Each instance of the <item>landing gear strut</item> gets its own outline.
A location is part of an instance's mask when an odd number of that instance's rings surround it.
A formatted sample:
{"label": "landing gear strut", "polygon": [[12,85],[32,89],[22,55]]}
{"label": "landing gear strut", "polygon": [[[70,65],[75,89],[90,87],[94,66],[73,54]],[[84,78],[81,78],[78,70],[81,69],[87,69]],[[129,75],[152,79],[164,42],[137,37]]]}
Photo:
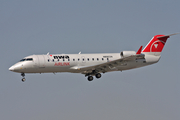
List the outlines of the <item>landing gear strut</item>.
{"label": "landing gear strut", "polygon": [[25,74],[23,73],[21,73],[21,75],[23,78],[22,77],[22,81],[23,83],[26,79],[25,78]]}

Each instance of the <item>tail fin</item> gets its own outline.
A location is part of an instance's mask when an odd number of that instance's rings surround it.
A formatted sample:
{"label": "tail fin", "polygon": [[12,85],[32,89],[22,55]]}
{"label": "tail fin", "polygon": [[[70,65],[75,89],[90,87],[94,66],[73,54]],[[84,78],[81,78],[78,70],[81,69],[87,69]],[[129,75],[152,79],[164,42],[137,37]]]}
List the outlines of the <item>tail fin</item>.
{"label": "tail fin", "polygon": [[166,42],[169,37],[173,35],[177,34],[179,33],[174,33],[176,34],[166,35],[157,35],[153,37],[143,50],[142,53],[147,54],[159,56],[163,49]]}

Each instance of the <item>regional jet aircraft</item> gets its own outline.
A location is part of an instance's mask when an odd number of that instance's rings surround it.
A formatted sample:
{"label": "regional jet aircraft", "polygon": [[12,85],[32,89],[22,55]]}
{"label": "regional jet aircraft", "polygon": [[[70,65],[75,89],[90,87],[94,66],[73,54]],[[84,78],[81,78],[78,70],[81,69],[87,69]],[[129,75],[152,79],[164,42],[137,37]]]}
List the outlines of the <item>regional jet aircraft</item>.
{"label": "regional jet aircraft", "polygon": [[87,76],[88,81],[92,81],[94,75],[97,79],[101,78],[101,74],[104,73],[115,71],[122,71],[141,67],[153,64],[158,62],[160,58],[163,48],[168,38],[173,35],[177,34],[179,33],[174,33],[176,34],[164,35],[157,35],[153,37],[143,50],[142,49],[142,45],[137,52],[133,51],[123,51],[120,53],[113,53],[85,54],[54,54],[38,55],[34,55],[28,56],[24,58],[14,65],[9,68],[10,71],[21,73],[23,83],[25,80],[25,73],[50,73],[65,72],[76,73],[80,73],[85,75],[85,77]]}

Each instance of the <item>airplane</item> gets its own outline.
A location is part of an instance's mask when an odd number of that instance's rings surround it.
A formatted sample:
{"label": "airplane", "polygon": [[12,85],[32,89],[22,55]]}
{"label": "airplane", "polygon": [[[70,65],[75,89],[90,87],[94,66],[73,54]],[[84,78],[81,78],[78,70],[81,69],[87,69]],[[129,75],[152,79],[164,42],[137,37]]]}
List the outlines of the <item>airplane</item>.
{"label": "airplane", "polygon": [[142,45],[137,52],[135,51],[123,51],[119,53],[111,53],[85,54],[81,54],[81,52],[78,54],[51,54],[47,53],[46,55],[31,55],[26,57],[22,59],[17,63],[10,67],[9,70],[14,72],[21,73],[23,83],[26,79],[25,78],[25,73],[55,73],[62,72],[79,73],[84,74],[86,78],[87,76],[88,81],[92,81],[94,75],[97,79],[101,78],[101,74],[104,73],[116,71],[121,71],[128,70],[145,66],[150,65],[156,63],[160,60],[162,50],[168,38],[173,35],[180,34],[180,33],[173,33],[175,34],[165,35],[155,35],[149,42],[142,51]]}

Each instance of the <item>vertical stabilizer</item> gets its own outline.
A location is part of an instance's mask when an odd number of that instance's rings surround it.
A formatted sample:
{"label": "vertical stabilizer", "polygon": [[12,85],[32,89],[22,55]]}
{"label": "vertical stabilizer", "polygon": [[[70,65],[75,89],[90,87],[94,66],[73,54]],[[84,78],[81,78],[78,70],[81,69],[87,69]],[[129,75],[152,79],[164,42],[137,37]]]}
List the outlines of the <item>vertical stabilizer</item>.
{"label": "vertical stabilizer", "polygon": [[151,55],[160,56],[160,54],[162,51],[168,38],[173,35],[180,34],[180,33],[173,33],[175,34],[165,35],[157,35],[153,37],[143,50],[142,53]]}
{"label": "vertical stabilizer", "polygon": [[169,37],[170,36],[161,35],[157,35],[153,37],[143,50],[142,53],[147,54],[159,56],[163,49],[167,40]]}

